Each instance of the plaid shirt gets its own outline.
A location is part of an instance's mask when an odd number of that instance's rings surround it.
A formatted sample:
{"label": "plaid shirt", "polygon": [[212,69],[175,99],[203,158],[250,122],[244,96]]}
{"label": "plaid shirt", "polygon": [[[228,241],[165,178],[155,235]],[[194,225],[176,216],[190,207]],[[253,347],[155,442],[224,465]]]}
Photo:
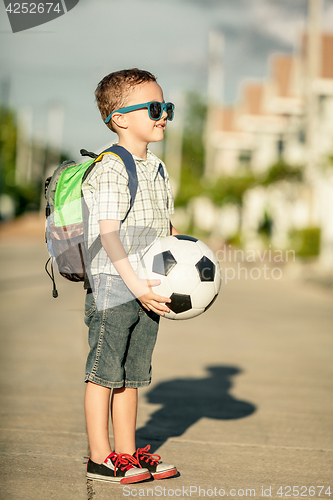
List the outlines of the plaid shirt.
{"label": "plaid shirt", "polygon": [[[82,190],[85,201],[89,209],[88,234],[88,246],[90,246],[100,233],[99,221],[111,219],[122,221],[126,217],[125,221],[121,225],[119,235],[133,269],[137,271],[137,265],[141,257],[158,238],[167,237],[170,233],[170,223],[169,214],[174,212],[173,198],[169,178],[164,165],[154,154],[147,150],[147,161],[133,155],[137,169],[138,187],[133,206],[127,216],[126,215],[130,207],[130,194],[128,186],[128,174],[122,161],[114,155],[106,154],[96,165],[83,184]],[[104,248],[102,248],[91,263],[91,274],[95,275],[100,273],[111,274],[118,274]],[[158,171],[160,163],[162,163],[165,179]]]}

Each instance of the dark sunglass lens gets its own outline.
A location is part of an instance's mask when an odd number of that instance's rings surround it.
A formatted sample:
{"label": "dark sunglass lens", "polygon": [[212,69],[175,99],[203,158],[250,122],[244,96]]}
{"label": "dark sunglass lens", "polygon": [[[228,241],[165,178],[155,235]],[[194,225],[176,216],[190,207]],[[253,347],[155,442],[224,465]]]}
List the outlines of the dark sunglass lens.
{"label": "dark sunglass lens", "polygon": [[161,117],[162,113],[162,108],[160,103],[158,102],[152,102],[150,105],[150,117],[155,120],[159,119]]}
{"label": "dark sunglass lens", "polygon": [[174,108],[172,104],[171,103],[167,103],[166,110],[167,114],[167,118],[171,121],[173,118],[174,112]]}

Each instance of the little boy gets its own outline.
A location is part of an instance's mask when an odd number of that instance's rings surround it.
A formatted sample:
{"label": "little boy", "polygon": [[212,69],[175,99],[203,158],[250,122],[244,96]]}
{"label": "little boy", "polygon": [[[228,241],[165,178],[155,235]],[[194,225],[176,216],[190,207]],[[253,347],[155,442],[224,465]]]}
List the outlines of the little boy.
{"label": "little boy", "polygon": [[[90,348],[86,368],[85,412],[90,452],[87,468],[87,478],[131,483],[151,478],[158,479],[175,476],[177,472],[175,465],[163,464],[159,456],[149,454],[149,445],[141,449],[135,449],[135,435],[137,404],[137,388],[149,385],[151,380],[151,359],[156,340],[160,316],[169,311],[167,304],[170,300],[153,292],[151,287],[159,284],[159,280],[147,282],[138,278],[136,274],[138,263],[143,253],[159,238],[178,233],[171,224],[169,216],[173,211],[173,200],[167,171],[159,159],[147,149],[148,143],[162,140],[167,121],[173,118],[174,107],[172,103],[164,103],[162,90],[151,73],[136,68],[110,73],[98,84],[95,94],[97,103],[103,120],[112,131],[116,132],[119,138],[118,144],[132,154],[136,166],[138,185],[133,207],[128,184],[129,177],[123,162],[113,154],[105,154],[82,184],[83,197],[89,209],[88,246],[101,234],[102,247],[91,263],[90,270],[92,293],[87,293],[85,308],[85,321],[89,328],[89,342]],[[111,411],[115,450],[111,450],[109,439],[109,407]]]}

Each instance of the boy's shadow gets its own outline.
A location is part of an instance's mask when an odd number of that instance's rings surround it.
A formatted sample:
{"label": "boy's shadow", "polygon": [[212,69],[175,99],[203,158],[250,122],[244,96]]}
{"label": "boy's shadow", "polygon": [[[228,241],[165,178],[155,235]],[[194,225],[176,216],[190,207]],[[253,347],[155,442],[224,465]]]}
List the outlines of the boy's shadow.
{"label": "boy's shadow", "polygon": [[151,444],[150,452],[153,453],[171,437],[183,435],[188,428],[204,417],[207,418],[225,420],[243,418],[252,414],[256,408],[253,404],[236,399],[228,393],[232,386],[231,377],[240,373],[242,371],[236,367],[222,366],[212,366],[206,368],[210,376],[200,379],[192,378],[171,380],[160,384],[150,390],[146,395],[148,402],[152,404],[162,404],[163,406],[152,414],[148,422],[136,432],[137,446],[142,447]]}

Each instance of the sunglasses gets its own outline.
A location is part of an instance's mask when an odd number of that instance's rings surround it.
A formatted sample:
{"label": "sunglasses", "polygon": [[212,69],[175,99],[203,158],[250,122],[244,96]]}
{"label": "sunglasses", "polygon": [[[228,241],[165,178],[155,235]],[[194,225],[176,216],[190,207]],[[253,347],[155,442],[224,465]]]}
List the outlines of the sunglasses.
{"label": "sunglasses", "polygon": [[153,120],[159,120],[162,116],[164,111],[166,112],[168,120],[172,121],[174,116],[174,110],[175,106],[172,102],[163,103],[156,101],[151,101],[151,102],[130,106],[119,109],[114,111],[106,118],[105,123],[108,123],[111,119],[112,115],[115,113],[119,113],[124,114],[136,110],[147,108],[148,110],[149,118]]}

